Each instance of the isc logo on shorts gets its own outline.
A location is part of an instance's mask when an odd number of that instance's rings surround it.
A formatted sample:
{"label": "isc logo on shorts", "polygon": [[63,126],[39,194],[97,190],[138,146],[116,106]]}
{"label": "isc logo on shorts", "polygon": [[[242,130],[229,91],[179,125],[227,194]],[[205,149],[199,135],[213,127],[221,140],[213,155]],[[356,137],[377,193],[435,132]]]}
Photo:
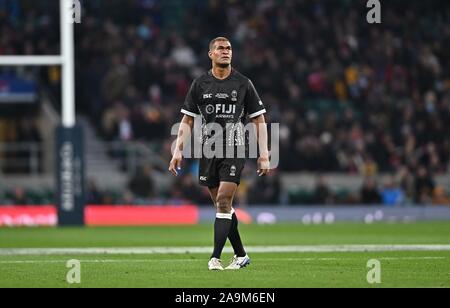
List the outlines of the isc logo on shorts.
{"label": "isc logo on shorts", "polygon": [[205,176],[200,176],[200,181],[207,181],[207,177]]}

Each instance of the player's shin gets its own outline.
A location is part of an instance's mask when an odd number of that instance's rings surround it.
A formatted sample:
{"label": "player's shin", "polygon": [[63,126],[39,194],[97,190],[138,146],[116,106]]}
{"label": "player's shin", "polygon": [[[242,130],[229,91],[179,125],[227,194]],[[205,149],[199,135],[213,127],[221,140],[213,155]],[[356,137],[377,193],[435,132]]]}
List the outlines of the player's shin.
{"label": "player's shin", "polygon": [[221,254],[227,239],[231,227],[232,221],[232,213],[217,213],[215,222],[214,227],[214,250],[212,256],[214,258],[220,259]]}
{"label": "player's shin", "polygon": [[232,209],[232,222],[228,236],[228,238],[233,248],[234,252],[237,257],[243,257],[247,254],[246,253],[243,246],[238,229],[238,220],[234,209]]}

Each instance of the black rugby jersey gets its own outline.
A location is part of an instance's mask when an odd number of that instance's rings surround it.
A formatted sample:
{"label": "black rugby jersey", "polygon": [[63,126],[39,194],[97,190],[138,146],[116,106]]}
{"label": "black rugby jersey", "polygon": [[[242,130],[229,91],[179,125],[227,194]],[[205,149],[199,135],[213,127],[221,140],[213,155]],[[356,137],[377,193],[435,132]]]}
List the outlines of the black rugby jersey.
{"label": "black rugby jersey", "polygon": [[[202,116],[202,143],[206,144],[213,140],[228,146],[239,146],[246,145],[247,139],[244,134],[244,126],[247,116],[251,119],[267,112],[254,86],[250,80],[233,68],[230,74],[226,79],[221,80],[214,77],[211,70],[194,80],[188,93],[181,112],[192,117]],[[222,127],[223,131],[223,135],[211,135],[211,123],[216,123]],[[222,142],[212,138],[223,138]]]}

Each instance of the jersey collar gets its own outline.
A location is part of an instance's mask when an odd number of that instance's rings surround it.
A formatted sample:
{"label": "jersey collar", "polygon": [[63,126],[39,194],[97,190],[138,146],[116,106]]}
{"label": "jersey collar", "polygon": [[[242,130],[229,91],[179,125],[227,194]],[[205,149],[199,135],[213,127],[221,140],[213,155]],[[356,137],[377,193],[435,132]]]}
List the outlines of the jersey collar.
{"label": "jersey collar", "polygon": [[228,77],[224,79],[219,79],[214,76],[212,72],[212,70],[211,68],[208,72],[208,75],[213,78],[216,82],[224,82],[230,79],[235,73],[235,70],[232,66],[231,71]]}

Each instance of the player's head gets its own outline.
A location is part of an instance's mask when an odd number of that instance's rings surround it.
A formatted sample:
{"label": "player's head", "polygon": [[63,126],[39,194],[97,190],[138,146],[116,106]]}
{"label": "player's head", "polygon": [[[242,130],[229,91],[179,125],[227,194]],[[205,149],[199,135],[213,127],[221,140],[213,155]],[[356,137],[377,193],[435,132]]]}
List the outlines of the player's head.
{"label": "player's head", "polygon": [[213,63],[213,67],[215,65],[220,67],[225,68],[231,65],[232,57],[232,49],[230,41],[224,37],[217,37],[210,42],[208,54]]}

